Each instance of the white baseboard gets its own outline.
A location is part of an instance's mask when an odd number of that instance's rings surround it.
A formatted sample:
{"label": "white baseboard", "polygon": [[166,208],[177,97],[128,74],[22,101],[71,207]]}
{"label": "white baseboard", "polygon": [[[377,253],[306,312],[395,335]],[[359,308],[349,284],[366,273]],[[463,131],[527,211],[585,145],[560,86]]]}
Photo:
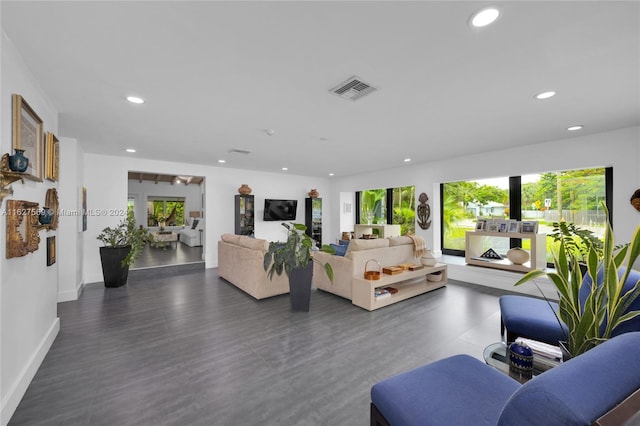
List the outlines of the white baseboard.
{"label": "white baseboard", "polygon": [[[516,287],[514,285],[524,274],[520,273],[463,264],[461,265],[448,263],[448,279],[457,280],[513,292],[520,293],[537,297],[542,297],[541,293],[532,282],[526,283]],[[557,300],[558,296],[555,287],[551,281],[545,277],[536,279],[536,282],[547,298],[551,300]]]}
{"label": "white baseboard", "polygon": [[82,293],[84,288],[84,283],[80,283],[75,290],[63,292],[59,292],[58,294],[57,303],[64,302],[78,300],[78,299]]}
{"label": "white baseboard", "polygon": [[28,361],[25,367],[20,373],[16,381],[12,384],[7,393],[3,396],[0,411],[0,421],[3,426],[7,425],[11,417],[17,408],[28,387],[45,357],[57,335],[60,329],[60,319],[56,317],[53,323]]}

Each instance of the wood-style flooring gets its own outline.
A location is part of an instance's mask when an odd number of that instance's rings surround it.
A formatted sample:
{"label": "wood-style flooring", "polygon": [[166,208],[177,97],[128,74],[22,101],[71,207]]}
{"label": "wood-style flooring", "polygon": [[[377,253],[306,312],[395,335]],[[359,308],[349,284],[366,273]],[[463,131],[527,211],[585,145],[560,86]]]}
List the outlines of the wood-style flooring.
{"label": "wood-style flooring", "polygon": [[133,269],[182,264],[198,262],[204,262],[202,258],[203,246],[194,247],[190,247],[178,241],[178,242],[167,243],[165,247],[154,247],[149,244],[145,245],[139,257],[132,266]]}
{"label": "wood-style flooring", "polygon": [[370,386],[387,377],[456,353],[467,353],[481,359],[484,346],[500,340],[498,292],[492,289],[451,281],[446,287],[370,313],[353,305],[349,301],[321,291],[313,291],[310,313],[290,313],[288,295],[257,301],[217,276],[217,268],[180,275],[130,279],[128,286],[108,290],[99,285],[88,285],[78,300],[57,305],[62,329],[12,418],[9,425],[218,425],[225,426],[248,425],[369,425]]}

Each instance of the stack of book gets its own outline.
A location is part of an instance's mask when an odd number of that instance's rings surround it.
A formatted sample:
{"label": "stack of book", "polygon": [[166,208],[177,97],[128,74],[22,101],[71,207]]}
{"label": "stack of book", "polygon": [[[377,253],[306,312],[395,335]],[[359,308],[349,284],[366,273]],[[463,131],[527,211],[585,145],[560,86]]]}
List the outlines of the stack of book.
{"label": "stack of book", "polygon": [[534,363],[539,364],[540,368],[545,370],[556,366],[560,364],[562,360],[562,352],[560,347],[552,345],[542,342],[530,339],[518,337],[516,340],[530,347],[534,355]]}
{"label": "stack of book", "polygon": [[376,288],[374,294],[375,298],[378,299],[379,299],[392,296],[388,289],[384,288]]}
{"label": "stack of book", "polygon": [[397,293],[398,291],[396,288],[392,287],[385,287],[383,288],[376,288],[374,294],[375,298],[380,298],[389,297],[393,294]]}

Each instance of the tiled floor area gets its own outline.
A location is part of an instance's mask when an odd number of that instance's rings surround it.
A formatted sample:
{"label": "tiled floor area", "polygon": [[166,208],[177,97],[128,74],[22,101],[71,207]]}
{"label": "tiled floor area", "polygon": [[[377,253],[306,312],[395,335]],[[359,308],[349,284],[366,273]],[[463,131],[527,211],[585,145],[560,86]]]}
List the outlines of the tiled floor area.
{"label": "tiled floor area", "polygon": [[290,313],[288,295],[257,301],[218,277],[216,268],[182,275],[132,279],[124,288],[106,289],[98,285],[87,286],[79,301],[60,303],[61,331],[13,417],[9,425],[324,425],[369,425],[369,388],[380,379],[453,354],[468,353],[481,359],[484,346],[500,340],[498,291],[453,281],[446,287],[370,313],[353,305],[349,301],[321,291],[313,291],[310,313]]}

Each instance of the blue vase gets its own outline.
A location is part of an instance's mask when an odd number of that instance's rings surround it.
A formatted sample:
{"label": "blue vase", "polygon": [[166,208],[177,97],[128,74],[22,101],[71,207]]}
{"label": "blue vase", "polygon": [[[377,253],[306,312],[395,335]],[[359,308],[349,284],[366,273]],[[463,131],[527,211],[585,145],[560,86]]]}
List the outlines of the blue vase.
{"label": "blue vase", "polygon": [[52,209],[47,207],[43,207],[43,208],[39,213],[39,220],[40,224],[45,225],[51,224],[53,219],[54,213]]}
{"label": "blue vase", "polygon": [[533,372],[533,352],[531,348],[527,345],[519,341],[516,341],[509,346],[510,367],[522,372]]}
{"label": "blue vase", "polygon": [[14,155],[9,156],[9,167],[12,171],[19,172],[24,172],[27,170],[29,162],[28,158],[24,156],[24,150],[19,149],[15,149]]}

